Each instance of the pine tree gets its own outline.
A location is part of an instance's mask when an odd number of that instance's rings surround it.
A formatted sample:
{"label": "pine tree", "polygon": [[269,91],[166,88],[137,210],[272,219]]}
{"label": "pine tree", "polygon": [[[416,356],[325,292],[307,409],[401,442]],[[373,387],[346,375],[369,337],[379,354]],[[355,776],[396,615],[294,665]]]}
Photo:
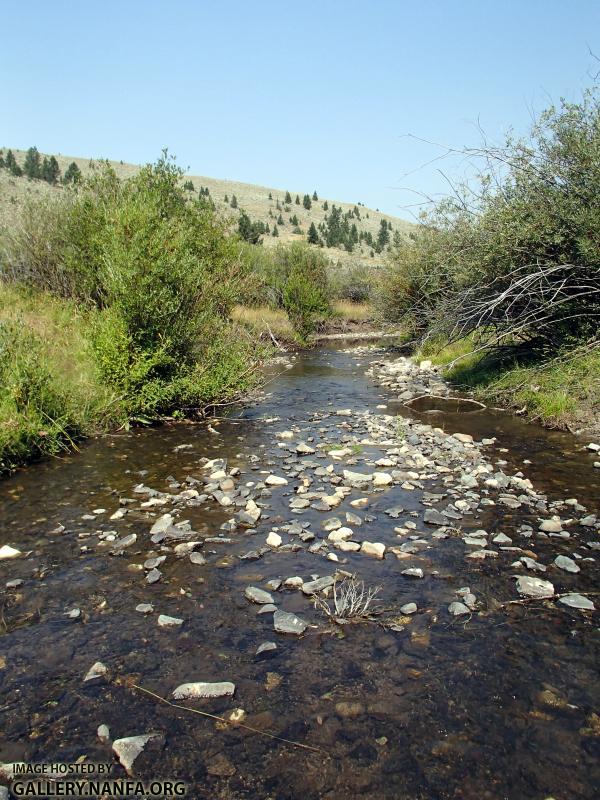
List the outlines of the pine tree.
{"label": "pine tree", "polygon": [[0,169],[4,168],[5,166],[5,162],[3,154],[3,150],[0,150]]}
{"label": "pine tree", "polygon": [[307,194],[305,194],[303,200],[303,205],[306,210],[310,210],[312,205],[310,196]]}
{"label": "pine tree", "polygon": [[23,167],[23,171],[26,176],[31,179],[38,179],[42,177],[42,167],[40,155],[36,147],[30,147],[26,154]]}
{"label": "pine tree", "polygon": [[279,235],[277,225],[274,225],[272,233],[273,238],[274,237],[278,237]]}
{"label": "pine tree", "polygon": [[277,218],[277,223],[279,226],[283,226],[285,224],[282,216],[280,212],[278,219]]}
{"label": "pine tree", "polygon": [[325,200],[322,207],[324,211],[328,211],[328,207],[329,208],[327,200]]}
{"label": "pine tree", "polygon": [[67,168],[64,175],[63,180],[63,184],[67,185],[71,184],[74,185],[79,184],[82,178],[82,174],[78,166],[75,162],[71,162]]}
{"label": "pine tree", "polygon": [[317,230],[314,223],[312,221],[308,231],[308,243],[313,244],[319,244],[319,238]]}
{"label": "pine tree", "polygon": [[53,155],[48,158],[44,157],[40,177],[48,183],[54,185],[58,183],[60,176],[60,170],[59,165],[55,157]]}
{"label": "pine tree", "polygon": [[229,203],[229,198],[227,194],[225,194],[224,197],[224,201],[225,203]]}
{"label": "pine tree", "polygon": [[273,199],[272,194],[273,193],[269,192],[268,199],[271,200]]}
{"label": "pine tree", "polygon": [[289,192],[290,191],[286,191],[285,199],[285,203],[287,204],[291,204],[292,200],[291,196]]}
{"label": "pine tree", "polygon": [[314,201],[318,201],[318,196],[316,190],[313,192],[312,199]]}
{"label": "pine tree", "polygon": [[18,177],[22,176],[23,172],[21,168],[17,162],[12,150],[8,149],[5,160],[5,167],[13,176]]}
{"label": "pine tree", "polygon": [[280,199],[277,199],[276,204],[276,208],[277,210],[281,210],[281,206],[279,200]]}
{"label": "pine tree", "polygon": [[296,195],[295,202],[295,204],[300,205],[300,202],[299,195]]}
{"label": "pine tree", "polygon": [[390,236],[386,220],[382,219],[380,223],[380,229],[377,236],[376,249],[380,253],[389,242]]}
{"label": "pine tree", "polygon": [[230,204],[231,208],[237,209],[238,207],[238,203],[237,199],[235,195],[233,195]]}
{"label": "pine tree", "polygon": [[186,180],[183,185],[184,190],[191,191],[195,191],[194,183],[190,180]]}

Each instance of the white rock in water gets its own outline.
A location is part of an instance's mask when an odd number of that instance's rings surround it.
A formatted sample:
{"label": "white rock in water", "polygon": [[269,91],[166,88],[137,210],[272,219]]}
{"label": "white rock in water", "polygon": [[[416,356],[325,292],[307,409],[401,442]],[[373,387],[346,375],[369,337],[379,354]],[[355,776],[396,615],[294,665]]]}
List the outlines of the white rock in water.
{"label": "white rock in water", "polygon": [[134,760],[142,753],[146,745],[149,741],[161,738],[161,734],[155,733],[147,734],[123,738],[114,741],[112,747],[121,764],[130,775]]}
{"label": "white rock in water", "polygon": [[109,727],[105,724],[101,724],[97,730],[97,734],[98,738],[101,742],[106,743],[110,740],[110,731]]}
{"label": "white rock in water", "polygon": [[176,618],[166,615],[160,614],[157,619],[158,626],[164,627],[179,626],[183,624],[183,619]]}
{"label": "white rock in water", "polygon": [[501,545],[508,545],[512,544],[512,539],[503,533],[500,533],[494,537],[492,541],[496,544]]}
{"label": "white rock in water", "polygon": [[251,498],[247,503],[245,507],[246,513],[250,515],[254,522],[257,522],[261,515],[261,510]]}
{"label": "white rock in water", "polygon": [[148,603],[141,603],[136,606],[135,610],[140,613],[144,614],[148,614],[153,612],[154,609],[152,604]]}
{"label": "white rock in water", "polygon": [[93,664],[86,674],[83,680],[85,682],[99,678],[104,676],[108,673],[108,669],[102,662],[98,661]]}
{"label": "white rock in water", "polygon": [[271,547],[275,548],[279,547],[282,543],[282,537],[275,532],[271,531],[268,536],[265,543]]}
{"label": "white rock in water", "polygon": [[273,620],[275,632],[286,633],[297,635],[301,635],[307,629],[307,623],[303,620],[294,614],[278,610],[274,614]]}
{"label": "white rock in water", "polygon": [[150,535],[158,534],[159,533],[163,533],[173,524],[174,520],[173,516],[169,512],[160,517],[153,525],[150,530]]}
{"label": "white rock in water", "polygon": [[474,440],[472,435],[459,433],[457,433],[453,435],[454,439],[462,443],[473,443]]}
{"label": "white rock in water", "polygon": [[368,474],[359,473],[348,470],[344,470],[343,473],[344,480],[353,485],[360,485],[372,482],[372,475]]}
{"label": "white rock in water", "polygon": [[328,540],[335,542],[344,541],[352,538],[353,532],[350,528],[346,527],[341,527],[332,531],[328,535]]}
{"label": "white rock in water", "polygon": [[285,430],[287,431],[283,431],[276,434],[276,437],[283,440],[290,440],[294,439],[294,435],[293,431]]}
{"label": "white rock in water", "polygon": [[568,557],[563,555],[560,555],[555,558],[554,563],[558,568],[570,573],[576,573],[580,572],[580,568],[575,562],[575,561]]}
{"label": "white rock in water", "polygon": [[539,530],[545,532],[552,532],[557,533],[562,531],[562,524],[560,520],[551,519],[549,520],[545,520],[539,525]]}
{"label": "white rock in water", "polygon": [[456,616],[467,614],[471,614],[471,610],[464,604],[462,602],[454,601],[448,606],[448,610],[451,615]]}
{"label": "white rock in water", "polygon": [[572,593],[559,598],[558,602],[573,608],[584,610],[595,610],[595,605],[589,598],[577,593]]}
{"label": "white rock in water", "polygon": [[385,553],[386,547],[384,544],[375,542],[363,541],[360,548],[360,551],[368,555],[373,556],[379,559],[383,559]]}
{"label": "white rock in water", "polygon": [[0,559],[7,559],[14,558],[21,555],[21,551],[12,547],[8,545],[3,545],[5,546],[0,547]]}
{"label": "white rock in water", "polygon": [[376,486],[384,486],[389,485],[393,483],[393,478],[389,473],[381,472],[375,472],[372,477],[373,485]]}
{"label": "white rock in water", "polygon": [[261,605],[273,603],[273,598],[271,594],[257,587],[251,586],[247,586],[243,595],[251,602]]}
{"label": "white rock in water", "polygon": [[600,452],[600,444],[594,443],[590,443],[587,445],[587,449],[593,452]]}
{"label": "white rock in water", "polygon": [[267,477],[264,484],[271,486],[283,486],[288,484],[287,479],[273,474]]}
{"label": "white rock in water", "polygon": [[334,576],[326,576],[304,583],[302,587],[302,592],[307,595],[311,595],[323,590],[333,585],[335,581]]}
{"label": "white rock in water", "polygon": [[400,612],[405,615],[411,615],[417,612],[418,608],[416,603],[413,602],[402,605],[400,608]]}
{"label": "white rock in water", "polygon": [[182,684],[175,689],[172,694],[173,698],[179,700],[197,698],[216,698],[233,696],[235,689],[235,684],[231,682],[191,682]]}
{"label": "white rock in water", "polygon": [[335,543],[336,548],[344,552],[355,552],[360,550],[361,546],[358,542],[348,541],[340,541]]}
{"label": "white rock in water", "polygon": [[517,591],[521,594],[529,597],[538,598],[550,598],[554,596],[554,587],[552,583],[535,577],[525,576],[517,576]]}
{"label": "white rock in water", "polygon": [[408,569],[402,570],[401,574],[410,577],[423,578],[424,576],[423,570],[420,568],[406,568]]}

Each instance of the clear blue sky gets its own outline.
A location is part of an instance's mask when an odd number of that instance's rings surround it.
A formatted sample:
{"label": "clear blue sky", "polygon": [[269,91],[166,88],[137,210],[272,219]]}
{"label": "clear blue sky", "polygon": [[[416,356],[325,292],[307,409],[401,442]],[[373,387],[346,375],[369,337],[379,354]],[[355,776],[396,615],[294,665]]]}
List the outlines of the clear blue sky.
{"label": "clear blue sky", "polygon": [[155,159],[165,145],[191,173],[256,183],[297,191],[312,191],[337,200],[358,201],[404,217],[403,206],[413,201],[403,185],[434,195],[447,187],[434,165],[402,177],[438,153],[435,149],[402,136],[408,133],[457,146],[479,142],[474,124],[478,118],[490,136],[497,138],[512,125],[518,133],[528,128],[532,108],[538,111],[562,95],[574,100],[600,65],[589,55],[588,46],[600,56],[600,2],[596,0],[371,0],[271,1],[215,0],[71,0],[34,0],[26,3],[4,0],[2,7],[0,142],[20,149],[35,144],[41,151],[116,159],[139,163]]}

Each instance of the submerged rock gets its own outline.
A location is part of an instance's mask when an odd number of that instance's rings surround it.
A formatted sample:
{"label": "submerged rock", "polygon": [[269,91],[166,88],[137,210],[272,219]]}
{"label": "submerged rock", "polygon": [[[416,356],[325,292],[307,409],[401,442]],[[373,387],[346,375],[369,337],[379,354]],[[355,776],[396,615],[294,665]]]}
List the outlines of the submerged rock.
{"label": "submerged rock", "polygon": [[308,626],[306,622],[292,613],[289,613],[278,609],[274,614],[273,622],[275,631],[281,633],[286,633],[296,635],[302,635]]}
{"label": "submerged rock", "polygon": [[363,541],[360,547],[360,551],[367,555],[375,557],[379,559],[383,559],[385,554],[386,546],[382,543],[375,542]]}
{"label": "submerged rock", "polygon": [[552,583],[536,577],[526,576],[517,576],[517,591],[524,596],[535,598],[550,598],[554,596],[554,587]]}
{"label": "submerged rock", "polygon": [[182,684],[175,689],[172,694],[173,698],[178,700],[198,698],[216,698],[233,696],[235,692],[235,684],[231,682],[226,681],[224,682],[192,682]]}
{"label": "submerged rock", "polygon": [[572,593],[563,596],[558,599],[558,602],[570,607],[582,610],[595,610],[595,604],[587,597],[577,593]]}
{"label": "submerged rock", "polygon": [[157,733],[146,734],[128,737],[120,739],[114,741],[112,747],[119,761],[129,775],[130,774],[134,763],[137,758],[143,751],[146,745],[150,742],[162,739],[162,735]]}
{"label": "submerged rock", "polygon": [[247,586],[244,592],[246,599],[253,603],[261,605],[269,604],[273,604],[273,598],[270,593],[254,586]]}
{"label": "submerged rock", "polygon": [[571,573],[577,573],[581,571],[579,566],[575,562],[574,560],[564,555],[560,555],[555,558],[554,562],[555,566],[564,571]]}

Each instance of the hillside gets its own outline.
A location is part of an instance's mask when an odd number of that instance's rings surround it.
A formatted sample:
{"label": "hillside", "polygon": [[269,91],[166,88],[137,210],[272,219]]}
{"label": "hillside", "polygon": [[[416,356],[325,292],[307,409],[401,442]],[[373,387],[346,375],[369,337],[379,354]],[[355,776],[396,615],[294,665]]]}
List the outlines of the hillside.
{"label": "hillside", "polygon": [[[350,253],[343,245],[327,247],[328,256],[341,263],[364,262],[376,267],[382,263],[385,249],[380,254],[370,241],[376,243],[383,219],[388,225],[390,242],[395,234],[406,236],[414,226],[408,222],[355,203],[343,202],[326,198],[312,199],[315,187],[280,189],[202,176],[186,175],[186,179],[192,182],[195,192],[206,189],[219,212],[232,220],[232,224],[236,226],[241,210],[245,211],[252,222],[258,222],[270,228],[263,236],[264,245],[273,246],[281,241],[306,240],[311,223],[315,225],[322,241],[326,238],[326,225],[334,206],[341,210],[340,218],[343,225],[345,215],[350,215],[347,224],[350,229],[354,224],[360,241],[354,243]],[[19,209],[27,197],[63,191],[60,185],[53,186],[42,180],[31,180],[25,176],[15,177],[5,169],[0,169],[0,227],[10,225],[18,215]],[[74,161],[84,175],[90,174],[94,164],[94,160],[55,154],[62,175]],[[112,161],[111,165],[120,177],[125,178],[135,174],[140,166]],[[26,152],[13,149],[18,165],[23,166]],[[311,198],[311,206],[308,210],[302,203],[305,193]],[[271,235],[275,224],[278,232],[278,237]],[[235,196],[238,208],[230,206]],[[292,203],[285,203],[287,191]]]}

